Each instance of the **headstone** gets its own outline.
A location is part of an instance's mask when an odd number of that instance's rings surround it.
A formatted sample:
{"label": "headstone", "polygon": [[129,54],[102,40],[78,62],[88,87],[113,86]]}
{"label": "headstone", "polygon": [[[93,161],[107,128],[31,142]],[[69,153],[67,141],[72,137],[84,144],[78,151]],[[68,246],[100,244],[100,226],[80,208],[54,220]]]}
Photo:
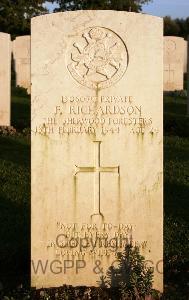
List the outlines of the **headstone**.
{"label": "headstone", "polygon": [[188,58],[187,51],[188,43],[185,39],[184,41],[184,73],[187,73],[187,62]]}
{"label": "headstone", "polygon": [[184,86],[184,39],[179,37],[171,36],[164,36],[164,91],[168,91],[183,90]]}
{"label": "headstone", "polygon": [[15,69],[16,77],[16,86],[19,86],[24,88],[27,89],[28,93],[30,93],[31,89],[30,69],[31,64],[30,60],[31,54],[30,48],[31,40],[30,42],[30,37],[29,35],[27,36],[20,36],[16,38],[13,42],[13,53]]}
{"label": "headstone", "polygon": [[[31,74],[32,84],[32,265],[32,286],[39,288],[67,284],[75,286],[97,286],[101,275],[106,275],[106,271],[116,260],[116,253],[124,250],[126,244],[132,241],[133,245],[138,245],[141,252],[154,268],[154,288],[162,290],[163,225],[162,186],[162,160],[163,126],[162,122],[163,60],[163,27],[161,18],[141,14],[111,11],[76,11],[41,16],[32,19],[32,34],[31,38],[32,60]],[[41,263],[46,269],[35,269]]]}
{"label": "headstone", "polygon": [[188,35],[187,48],[187,115],[189,115],[189,37]]}
{"label": "headstone", "polygon": [[0,126],[10,126],[10,94],[11,74],[11,48],[10,35],[5,33],[0,32]]}

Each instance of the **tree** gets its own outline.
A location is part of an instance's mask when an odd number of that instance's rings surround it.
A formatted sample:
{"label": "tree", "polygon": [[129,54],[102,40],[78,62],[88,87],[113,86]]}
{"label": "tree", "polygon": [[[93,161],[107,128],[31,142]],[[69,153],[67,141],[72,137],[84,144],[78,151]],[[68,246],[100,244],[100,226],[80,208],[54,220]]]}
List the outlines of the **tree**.
{"label": "tree", "polygon": [[179,36],[181,36],[187,39],[187,38],[189,34],[189,17],[184,20],[185,19],[178,19],[178,17],[175,21],[177,25],[178,25],[180,30],[179,31]]}
{"label": "tree", "polygon": [[43,5],[45,2],[45,0],[1,0],[0,3],[0,30],[1,32],[5,32],[11,34],[13,38],[16,36],[21,35],[30,34],[30,19],[35,16],[48,12],[46,8],[45,9]]}
{"label": "tree", "polygon": [[164,19],[164,35],[167,36],[178,36],[186,38],[189,34],[189,17],[184,20],[185,19],[176,19],[174,20],[170,18],[172,17],[166,16]]}
{"label": "tree", "polygon": [[164,35],[167,36],[178,36],[179,34],[180,29],[178,24],[174,21],[176,20],[172,20],[171,17],[167,16],[164,19]]}
{"label": "tree", "polygon": [[150,2],[153,0],[57,0],[53,1],[55,2],[60,6],[54,10],[57,11],[62,11],[83,10],[87,9],[92,10],[97,10],[95,9],[104,10],[118,10],[129,11],[138,12],[142,11],[142,5]]}

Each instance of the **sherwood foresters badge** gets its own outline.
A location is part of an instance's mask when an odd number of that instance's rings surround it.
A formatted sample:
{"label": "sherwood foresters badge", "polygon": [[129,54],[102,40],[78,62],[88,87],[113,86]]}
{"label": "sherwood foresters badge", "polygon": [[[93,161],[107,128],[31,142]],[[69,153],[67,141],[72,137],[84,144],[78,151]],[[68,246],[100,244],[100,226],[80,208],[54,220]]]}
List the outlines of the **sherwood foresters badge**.
{"label": "sherwood foresters badge", "polygon": [[117,34],[110,30],[106,28],[100,27],[91,27],[84,30],[82,34],[78,37],[72,45],[71,49],[69,49],[68,60],[67,66],[69,71],[75,80],[81,84],[89,88],[94,89],[103,89],[108,87],[114,84],[121,79],[127,68],[128,62],[128,54],[126,46],[122,40]]}

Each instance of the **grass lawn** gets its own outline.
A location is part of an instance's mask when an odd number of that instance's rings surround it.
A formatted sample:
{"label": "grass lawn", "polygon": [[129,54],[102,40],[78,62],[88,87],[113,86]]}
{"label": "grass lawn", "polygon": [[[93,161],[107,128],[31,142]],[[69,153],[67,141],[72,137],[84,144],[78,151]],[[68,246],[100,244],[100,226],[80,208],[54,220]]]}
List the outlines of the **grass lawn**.
{"label": "grass lawn", "polygon": [[12,93],[11,112],[11,125],[17,129],[17,130],[21,130],[25,128],[29,128],[30,126],[30,98],[26,93],[24,89],[20,88],[12,89]]}
{"label": "grass lawn", "polygon": [[188,211],[189,189],[189,117],[186,116],[186,99],[179,98],[175,99],[170,97],[165,97],[164,102],[164,170],[164,191],[165,197],[164,202],[165,214],[168,216],[172,215],[178,218],[180,218],[184,221],[188,221]]}
{"label": "grass lawn", "polygon": [[166,215],[172,215],[176,217],[181,218],[185,221],[189,220],[188,219],[189,183],[189,138],[183,138],[176,136],[166,136],[164,139],[164,178],[165,182],[164,187],[165,199],[164,206]]}
{"label": "grass lawn", "polygon": [[189,189],[189,117],[186,116],[186,99],[180,98],[175,99],[170,97],[165,97],[164,102],[164,170],[164,177],[165,183],[164,188],[165,196],[164,203],[165,211],[166,215],[172,215],[181,218],[186,222],[188,217],[188,213],[187,209],[188,207]]}
{"label": "grass lawn", "polygon": [[178,300],[187,299],[187,280],[188,272],[187,268],[189,248],[188,208],[189,198],[189,117],[186,116],[186,99],[170,97],[164,97],[164,211],[165,215],[164,222],[164,249],[165,271],[165,284],[169,285],[170,299]]}
{"label": "grass lawn", "polygon": [[[186,267],[186,258],[189,251],[189,244],[187,241],[188,229],[187,225],[188,215],[189,181],[189,119],[186,115],[186,99],[179,97],[165,97],[164,102],[164,200],[165,222],[165,284],[172,288],[172,295],[170,299],[185,299],[186,291],[187,272]],[[14,286],[22,282],[27,282],[29,275],[30,233],[30,138],[26,135],[21,134],[14,136],[0,136],[0,225],[0,280],[4,286]],[[12,125],[20,132],[25,128],[30,128],[30,98],[24,95],[18,95],[15,91],[12,100]]]}
{"label": "grass lawn", "polygon": [[[0,136],[0,225],[0,280],[3,284],[4,287],[9,286],[13,286],[28,279],[30,244],[30,138],[22,134],[19,134],[15,136]],[[22,130],[26,127],[30,127],[30,101],[29,97],[14,96],[12,99],[12,110],[11,121],[13,126],[19,130]]]}

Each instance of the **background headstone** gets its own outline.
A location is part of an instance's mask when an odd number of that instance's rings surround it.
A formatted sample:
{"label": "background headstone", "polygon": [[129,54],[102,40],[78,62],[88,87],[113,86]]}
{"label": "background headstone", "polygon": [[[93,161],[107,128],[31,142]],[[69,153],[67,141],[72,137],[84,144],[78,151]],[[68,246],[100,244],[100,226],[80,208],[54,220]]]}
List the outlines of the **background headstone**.
{"label": "background headstone", "polygon": [[12,43],[13,43],[13,53],[14,61],[16,76],[16,86],[18,86],[23,87],[27,89],[28,93],[30,93],[31,87],[31,83],[30,74],[31,64],[30,59],[31,61],[31,52],[30,48],[31,40],[30,36],[20,36],[15,39]]}
{"label": "background headstone", "polygon": [[183,38],[172,36],[164,36],[164,91],[168,91],[183,90],[184,86],[184,42],[185,42]]}
{"label": "background headstone", "polygon": [[[110,11],[75,11],[41,16],[32,19],[32,34],[31,38],[32,60],[31,72],[32,88],[32,269],[32,286],[39,287],[61,286],[62,284],[95,286],[101,277],[116,259],[115,251],[124,251],[124,244],[132,239],[134,244],[139,245],[141,252],[155,269],[154,288],[161,290],[163,285],[162,266],[163,249],[162,158],[163,129],[162,125],[163,99],[163,23],[161,18],[133,13]],[[39,262],[48,267],[43,271],[35,268]]]}
{"label": "background headstone", "polygon": [[184,44],[184,73],[187,73],[187,61],[188,60],[187,51],[188,43],[185,39]]}
{"label": "background headstone", "polygon": [[10,106],[11,106],[10,102],[10,98],[11,78],[11,48],[10,35],[5,33],[0,32],[0,126],[10,126],[10,118],[11,110]]}
{"label": "background headstone", "polygon": [[187,48],[187,113],[189,116],[189,37],[188,35]]}

